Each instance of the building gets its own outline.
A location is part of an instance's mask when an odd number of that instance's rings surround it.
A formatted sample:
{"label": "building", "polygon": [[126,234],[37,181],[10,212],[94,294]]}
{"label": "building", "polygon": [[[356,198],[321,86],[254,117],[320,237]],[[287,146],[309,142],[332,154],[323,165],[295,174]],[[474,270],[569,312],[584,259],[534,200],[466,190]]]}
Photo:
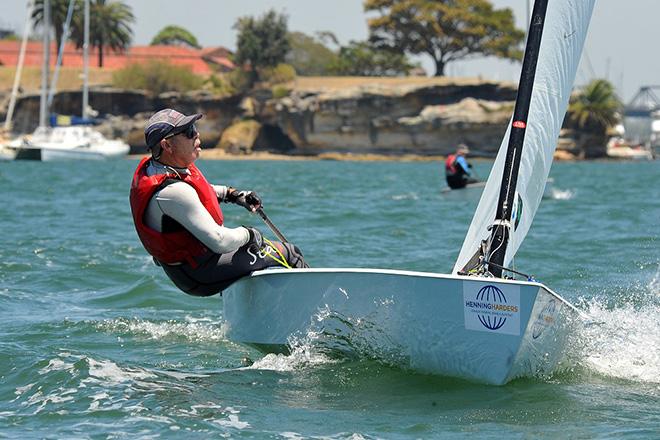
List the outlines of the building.
{"label": "building", "polygon": [[[146,63],[150,61],[164,61],[176,65],[189,67],[194,74],[207,75],[219,71],[224,72],[233,70],[235,66],[230,59],[231,52],[223,47],[213,47],[198,49],[181,46],[172,46],[158,45],[156,46],[132,46],[124,52],[115,52],[108,48],[103,53],[103,69],[116,70],[137,63]],[[21,41],[0,40],[0,66],[17,66]],[[68,67],[83,67],[83,56],[82,49],[77,49],[74,43],[66,43],[64,48],[62,65]],[[42,60],[42,43],[37,41],[28,41],[26,50],[24,66],[41,66]],[[96,66],[98,62],[98,49],[91,47],[89,53],[90,66]],[[57,59],[57,49],[54,42],[51,46],[50,64],[54,66]]]}

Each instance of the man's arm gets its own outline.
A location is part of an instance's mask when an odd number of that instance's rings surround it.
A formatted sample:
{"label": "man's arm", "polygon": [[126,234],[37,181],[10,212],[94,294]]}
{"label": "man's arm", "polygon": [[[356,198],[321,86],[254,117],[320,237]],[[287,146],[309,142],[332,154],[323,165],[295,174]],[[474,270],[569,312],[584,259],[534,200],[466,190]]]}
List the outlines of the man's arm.
{"label": "man's arm", "polygon": [[183,182],[177,182],[167,186],[158,192],[155,198],[157,205],[163,214],[173,218],[211,250],[217,253],[225,253],[233,251],[247,243],[250,237],[248,230],[244,227],[228,228],[217,224],[201,202],[193,187]]}
{"label": "man's arm", "polygon": [[456,160],[456,162],[463,170],[468,176],[471,175],[468,164],[466,160],[463,156],[459,156]]}

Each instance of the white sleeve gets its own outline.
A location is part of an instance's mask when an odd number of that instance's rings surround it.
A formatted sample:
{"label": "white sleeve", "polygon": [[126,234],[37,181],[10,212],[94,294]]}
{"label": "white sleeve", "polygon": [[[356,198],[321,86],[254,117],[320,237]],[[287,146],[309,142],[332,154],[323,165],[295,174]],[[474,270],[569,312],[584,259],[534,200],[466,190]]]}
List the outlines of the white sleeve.
{"label": "white sleeve", "polygon": [[228,188],[227,186],[221,185],[215,185],[213,184],[211,185],[215,191],[216,195],[220,202],[224,201],[225,198],[227,194]]}
{"label": "white sleeve", "polygon": [[176,182],[165,187],[156,194],[155,199],[162,213],[174,219],[210,249],[217,253],[225,253],[233,251],[244,245],[249,241],[249,232],[245,227],[228,228],[218,225],[203,205],[194,188],[183,182]]}

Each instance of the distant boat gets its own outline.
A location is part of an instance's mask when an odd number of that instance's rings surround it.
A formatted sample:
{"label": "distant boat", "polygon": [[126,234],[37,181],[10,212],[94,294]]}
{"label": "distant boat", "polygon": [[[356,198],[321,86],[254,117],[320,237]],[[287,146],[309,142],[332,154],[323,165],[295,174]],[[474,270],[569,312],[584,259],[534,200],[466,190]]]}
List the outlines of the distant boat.
{"label": "distant boat", "polygon": [[[568,339],[584,317],[577,309],[552,290],[528,277],[526,281],[512,280],[503,273],[523,275],[508,267],[528,231],[541,199],[570,95],[595,0],[551,0],[535,0],[514,112],[452,273],[442,274],[380,269],[337,268],[261,270],[240,279],[223,292],[225,335],[231,340],[251,345],[268,352],[286,351],[295,340],[310,336],[328,344],[330,349],[361,354],[419,372],[462,378],[489,384],[501,385],[519,377],[553,373],[561,362]],[[435,235],[430,231],[418,231],[424,240]],[[435,240],[423,244],[434,247]]]}
{"label": "distant boat", "polygon": [[120,140],[108,140],[99,132],[88,126],[64,126],[62,127],[38,127],[33,134],[6,144],[7,149],[14,150],[15,160],[35,160],[46,161],[69,160],[101,160],[125,157],[130,149],[129,145]]}
{"label": "distant boat", "polygon": [[[46,126],[46,114],[48,110],[47,83],[49,43],[48,32],[44,32],[43,40],[44,52],[42,71],[42,88],[40,102],[40,118],[39,125],[33,134],[19,138],[4,144],[3,155],[9,158],[13,155],[14,160],[36,160],[45,161],[68,160],[99,160],[123,157],[127,155],[130,149],[129,145],[120,140],[108,140],[99,132],[90,126],[78,125],[50,127]],[[89,21],[89,0],[85,0],[85,42],[83,46],[84,58],[82,120],[87,120],[88,104],[88,57]],[[44,1],[44,28],[49,29],[50,9],[50,1]],[[68,8],[72,11],[73,0]]]}
{"label": "distant boat", "polygon": [[618,137],[613,137],[608,142],[606,151],[608,157],[621,159],[642,160],[653,160],[653,153],[651,149],[643,145],[633,145],[622,138]]}

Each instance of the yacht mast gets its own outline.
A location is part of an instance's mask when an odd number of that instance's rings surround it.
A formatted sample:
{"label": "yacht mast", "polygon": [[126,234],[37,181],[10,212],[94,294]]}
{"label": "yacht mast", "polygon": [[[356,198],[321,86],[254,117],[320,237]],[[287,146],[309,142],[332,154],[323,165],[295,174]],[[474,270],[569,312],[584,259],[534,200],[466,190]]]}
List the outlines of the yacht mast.
{"label": "yacht mast", "polygon": [[82,117],[84,120],[88,118],[89,96],[88,86],[89,70],[88,66],[89,64],[89,33],[90,9],[89,0],[84,0],[84,32],[83,55],[83,84],[82,107]]}
{"label": "yacht mast", "polygon": [[534,6],[530,23],[515,107],[513,117],[505,163],[501,183],[496,215],[492,229],[490,243],[486,260],[490,263],[488,269],[494,276],[501,277],[503,264],[511,229],[511,220],[518,175],[524,141],[531,98],[548,2],[548,0],[536,0]]}
{"label": "yacht mast", "polygon": [[47,116],[48,112],[47,103],[48,86],[49,66],[50,44],[50,14],[51,10],[50,5],[50,0],[44,0],[43,5],[43,57],[42,66],[41,89],[40,105],[39,124],[40,127],[45,127],[47,124]]}
{"label": "yacht mast", "polygon": [[27,13],[19,55],[11,96],[4,125],[4,130],[9,131],[11,127],[16,100],[18,93],[18,89],[22,73],[28,37],[31,31],[31,19],[33,7],[33,3],[29,0],[27,7]]}

